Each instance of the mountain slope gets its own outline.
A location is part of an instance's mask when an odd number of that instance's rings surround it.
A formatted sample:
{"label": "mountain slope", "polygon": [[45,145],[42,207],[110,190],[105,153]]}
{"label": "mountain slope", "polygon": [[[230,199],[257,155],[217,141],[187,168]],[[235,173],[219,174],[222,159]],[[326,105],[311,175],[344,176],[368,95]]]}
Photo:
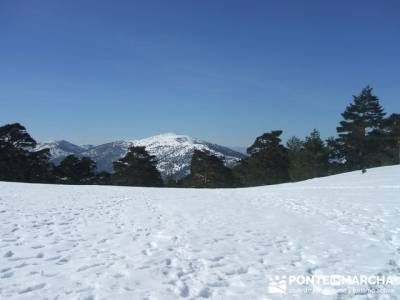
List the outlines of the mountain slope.
{"label": "mountain slope", "polygon": [[[164,179],[180,179],[189,174],[191,158],[195,149],[202,150],[207,150],[223,159],[227,166],[232,166],[245,156],[244,154],[237,152],[226,147],[211,143],[187,136],[168,133],[143,139],[128,141],[118,141],[91,147],[88,151],[78,146],[82,150],[78,153],[70,153],[89,157],[95,161],[99,171],[112,171],[112,162],[125,155],[131,145],[144,146],[150,154],[156,156],[158,162],[157,166]],[[59,156],[53,156],[53,159],[60,161],[60,155],[68,152],[64,149],[56,150],[57,148],[53,150],[54,154]]]}
{"label": "mountain slope", "polygon": [[305,286],[288,283],[286,295],[272,295],[267,285],[278,276],[340,275],[345,276],[399,276],[400,220],[400,165],[371,169],[364,175],[360,171],[294,183],[243,189],[168,189],[101,186],[67,186],[0,182],[0,299],[213,299],[217,300],[268,299],[328,300],[397,299],[400,294],[400,285],[329,285],[319,282]]}
{"label": "mountain slope", "polygon": [[224,160],[226,165],[230,167],[234,166],[239,160],[245,157],[244,155],[226,147],[204,141],[184,135],[178,135],[171,133],[167,133],[140,140],[135,140],[130,143],[136,146],[144,146],[150,154],[156,156],[158,162],[157,167],[164,178],[180,179],[189,174],[191,160],[194,150],[207,150],[215,155],[220,157]]}
{"label": "mountain slope", "polygon": [[64,140],[60,140],[58,141],[54,141],[42,142],[38,143],[36,149],[34,150],[41,150],[46,148],[50,149],[51,161],[56,164],[60,163],[65,157],[72,154],[75,155],[79,156],[82,152],[86,150],[86,148],[76,145]]}

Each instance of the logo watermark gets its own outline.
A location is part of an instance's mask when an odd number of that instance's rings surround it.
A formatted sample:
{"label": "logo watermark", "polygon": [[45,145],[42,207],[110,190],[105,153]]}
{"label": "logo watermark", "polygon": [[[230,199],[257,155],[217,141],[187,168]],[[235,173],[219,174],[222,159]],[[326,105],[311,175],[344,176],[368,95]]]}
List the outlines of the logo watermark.
{"label": "logo watermark", "polygon": [[268,293],[284,295],[290,293],[315,293],[330,294],[341,293],[352,294],[383,293],[388,294],[393,290],[393,286],[400,285],[400,276],[366,275],[345,275],[333,274],[331,275],[277,275],[269,278],[268,289]]}
{"label": "logo watermark", "polygon": [[268,292],[272,294],[286,294],[288,285],[287,278],[286,276],[276,276],[272,278],[270,278],[270,282],[268,288]]}

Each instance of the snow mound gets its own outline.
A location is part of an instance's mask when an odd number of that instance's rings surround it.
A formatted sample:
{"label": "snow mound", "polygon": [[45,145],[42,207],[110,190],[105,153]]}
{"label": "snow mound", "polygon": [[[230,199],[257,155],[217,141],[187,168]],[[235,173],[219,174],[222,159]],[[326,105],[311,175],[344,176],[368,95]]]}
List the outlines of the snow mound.
{"label": "snow mound", "polygon": [[[400,294],[400,286],[391,286],[388,294],[346,294],[340,287],[312,286],[314,294],[292,293],[285,296],[270,294],[268,286],[273,276],[338,274],[343,275],[400,275],[400,165],[371,169],[365,174],[354,172],[297,183],[253,188],[216,190],[139,188],[120,187],[43,185],[0,182],[0,299],[252,299],[396,299]],[[379,287],[371,287],[379,292]]]}

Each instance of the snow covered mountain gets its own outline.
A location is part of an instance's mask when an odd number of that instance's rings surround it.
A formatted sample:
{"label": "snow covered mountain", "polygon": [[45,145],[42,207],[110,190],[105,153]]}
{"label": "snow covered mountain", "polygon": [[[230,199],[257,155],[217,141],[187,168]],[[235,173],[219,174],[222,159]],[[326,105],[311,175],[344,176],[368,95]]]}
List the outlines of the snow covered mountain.
{"label": "snow covered mountain", "polygon": [[49,150],[50,148],[51,161],[56,164],[60,163],[65,157],[72,154],[77,156],[84,151],[86,151],[86,148],[81,146],[76,145],[64,140],[60,140],[58,141],[54,141],[40,142],[37,144],[36,151],[48,148]]}
{"label": "snow covered mountain", "polygon": [[81,146],[76,146],[79,151],[67,153],[70,148],[62,147],[64,143],[57,142],[44,144],[40,144],[41,149],[45,145],[50,147],[53,161],[58,162],[64,157],[69,154],[74,154],[80,156],[85,156],[89,157],[95,161],[99,170],[112,171],[112,162],[124,156],[131,145],[144,146],[150,154],[156,156],[158,162],[157,167],[164,178],[180,179],[189,174],[191,158],[193,154],[194,150],[207,150],[223,159],[227,166],[232,166],[246,156],[241,153],[220,145],[214,144],[184,135],[179,135],[172,133],[167,133],[143,139],[127,141],[117,141],[92,147],[86,150]]}
{"label": "snow covered mountain", "polygon": [[0,299],[148,299],[183,300],[187,299],[232,300],[254,299],[329,300],[399,299],[400,285],[377,284],[316,281],[305,285],[295,282],[283,285],[282,293],[276,293],[276,285],[272,285],[277,276],[338,276],[392,276],[400,279],[400,165],[370,169],[364,175],[359,171],[294,183],[243,189],[180,189],[103,186],[77,186],[0,182]]}

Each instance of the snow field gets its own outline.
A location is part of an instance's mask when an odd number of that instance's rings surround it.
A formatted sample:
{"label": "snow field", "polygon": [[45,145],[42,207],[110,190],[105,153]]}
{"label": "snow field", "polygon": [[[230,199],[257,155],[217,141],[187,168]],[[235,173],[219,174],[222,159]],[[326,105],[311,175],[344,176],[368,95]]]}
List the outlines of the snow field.
{"label": "snow field", "polygon": [[314,286],[316,293],[308,295],[301,294],[273,295],[268,293],[269,278],[278,275],[364,274],[368,275],[385,274],[400,276],[400,166],[373,168],[365,174],[355,172],[290,184],[244,189],[224,189],[209,190],[82,186],[41,185],[0,182],[0,299],[237,299],[397,299],[400,295],[400,286],[393,286],[390,294],[372,294],[345,295],[336,287]]}

